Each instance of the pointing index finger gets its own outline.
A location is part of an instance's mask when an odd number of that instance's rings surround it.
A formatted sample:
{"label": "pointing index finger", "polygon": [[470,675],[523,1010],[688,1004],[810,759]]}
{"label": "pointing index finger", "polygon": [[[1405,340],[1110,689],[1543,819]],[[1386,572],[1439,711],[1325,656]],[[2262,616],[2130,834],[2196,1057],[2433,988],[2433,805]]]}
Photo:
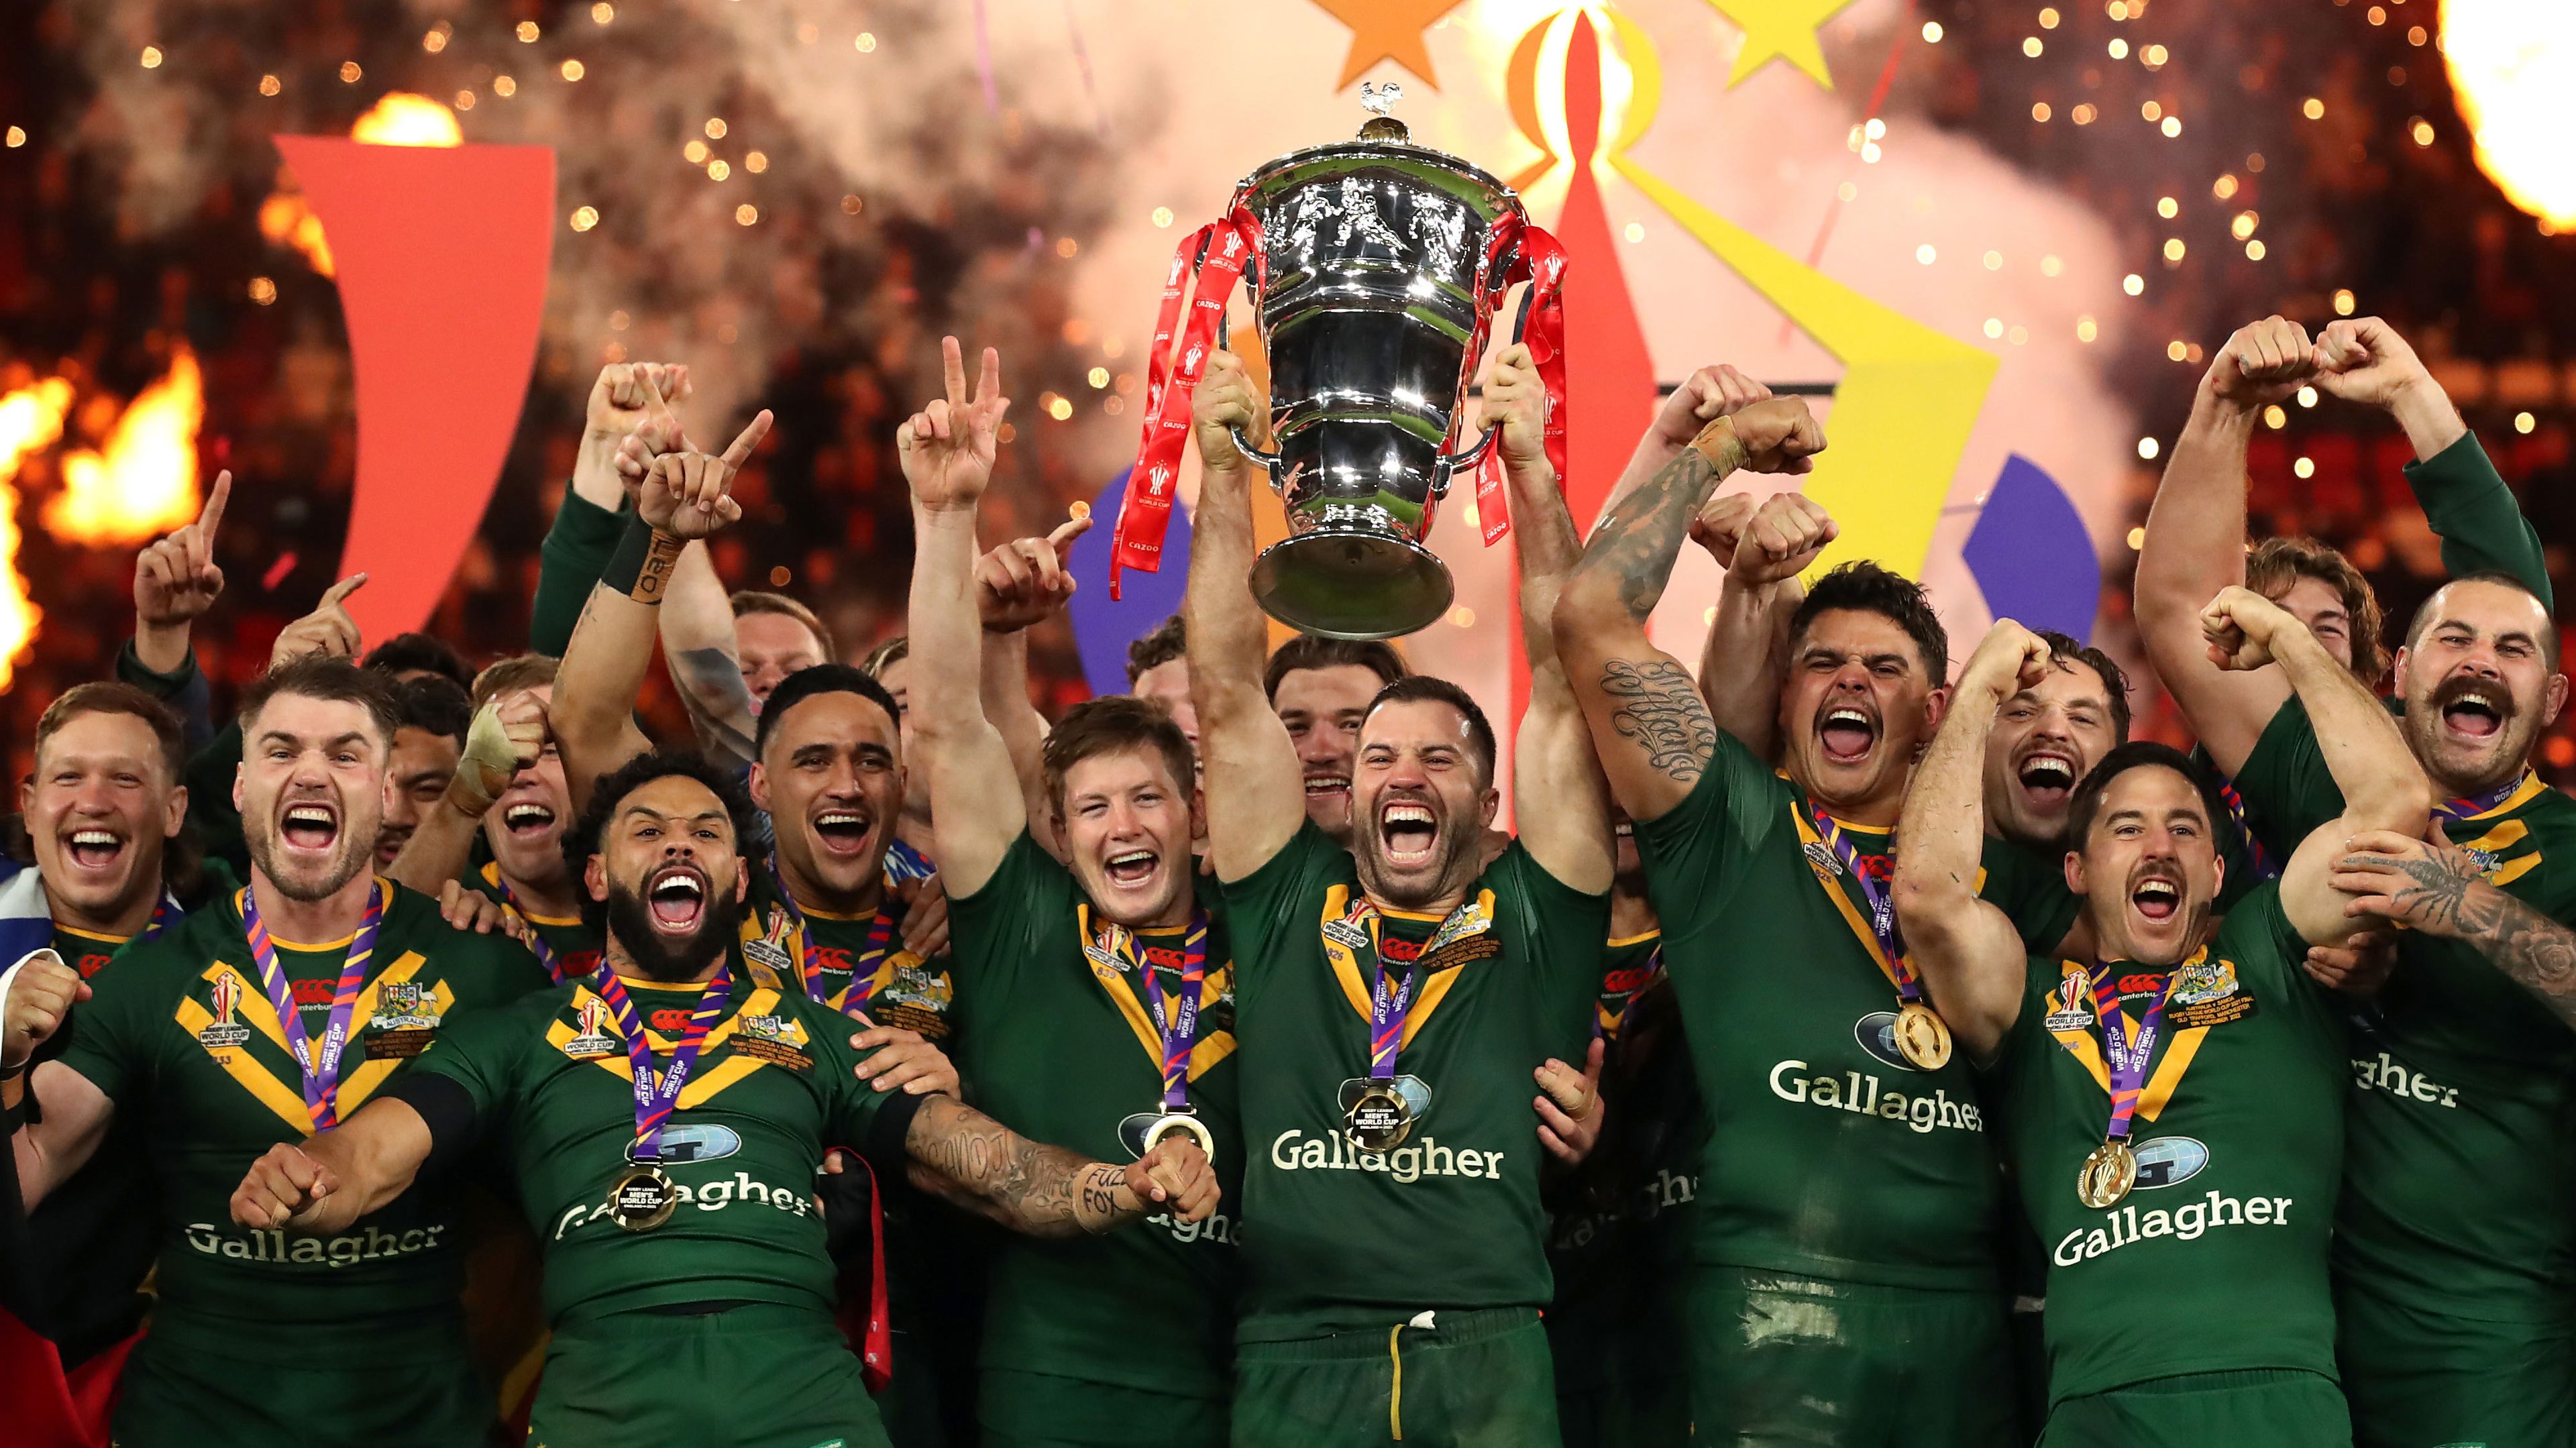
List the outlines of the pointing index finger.
{"label": "pointing index finger", "polygon": [[368,582],[369,575],[363,571],[337,582],[327,589],[321,600],[322,607],[337,606]]}
{"label": "pointing index finger", "polygon": [[1060,559],[1068,555],[1073,543],[1093,526],[1093,520],[1089,513],[1085,512],[1057,526],[1048,536],[1046,540]]}
{"label": "pointing index finger", "polygon": [[773,413],[763,408],[725,451],[721,458],[729,469],[738,469],[769,431],[773,420]]}
{"label": "pointing index finger", "polygon": [[219,472],[197,520],[197,526],[201,534],[210,540],[217,529],[228,501],[232,474],[226,469]]}

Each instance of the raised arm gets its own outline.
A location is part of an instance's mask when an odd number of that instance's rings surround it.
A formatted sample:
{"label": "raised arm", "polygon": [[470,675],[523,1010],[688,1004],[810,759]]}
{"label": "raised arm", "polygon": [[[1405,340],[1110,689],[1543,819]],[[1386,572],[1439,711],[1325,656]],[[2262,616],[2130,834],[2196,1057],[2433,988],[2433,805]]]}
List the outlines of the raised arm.
{"label": "raised arm", "polygon": [[1045,1238],[1096,1235],[1166,1211],[1183,1224],[1203,1220],[1218,1206],[1219,1189],[1211,1165],[1185,1133],[1168,1136],[1144,1157],[1121,1168],[1022,1137],[951,1096],[928,1096],[908,1127],[905,1143],[914,1184],[1016,1231]]}
{"label": "raised arm", "polygon": [[2335,396],[2386,410],[2406,434],[2418,460],[2404,469],[2409,485],[2440,541],[2443,566],[2454,578],[2488,570],[2507,573],[2531,588],[2545,606],[2554,606],[2546,559],[2538,534],[2443,390],[2403,338],[2379,318],[2363,317],[2331,322],[2319,336],[2317,386]]}
{"label": "raised arm", "polygon": [[219,472],[197,519],[142,550],[137,556],[134,586],[136,621],[132,652],[143,669],[157,675],[192,675],[192,624],[206,613],[224,590],[225,577],[213,558],[217,534],[230,492],[231,473]]}
{"label": "raised arm", "polygon": [[530,649],[559,657],[566,648],[583,607],[616,548],[628,507],[628,490],[614,462],[623,440],[645,422],[648,395],[676,406],[691,392],[686,366],[637,362],[606,364],[597,375],[587,401],[585,423],[573,473],[543,544],[538,585],[531,608]]}
{"label": "raised arm", "polygon": [[1952,705],[1910,782],[1900,818],[1893,899],[1904,944],[1938,1013],[1975,1061],[1992,1060],[2021,1011],[2027,976],[2026,951],[2011,917],[1978,896],[1977,885],[1984,842],[1983,769],[1996,712],[2011,696],[2042,681],[2052,664],[2049,645],[2015,621],[1997,620],[1965,666]]}
{"label": "raised arm", "polygon": [[1788,670],[1787,650],[1791,622],[1807,593],[1801,574],[1838,535],[1838,526],[1819,504],[1801,494],[1776,494],[1756,506],[1743,494],[1715,497],[1693,526],[1692,537],[1728,565],[1714,619],[1704,643],[1698,685],[1717,725],[1758,758],[1772,760],[1778,747],[1780,696]]}
{"label": "raised arm", "polygon": [[1580,550],[1559,479],[1545,449],[1547,395],[1524,344],[1515,344],[1501,351],[1485,391],[1485,416],[1499,421],[1499,439],[1519,550],[1519,623],[1530,672],[1529,699],[1514,740],[1514,818],[1519,837],[1536,862],[1560,883],[1589,894],[1610,888],[1615,851],[1603,780],[1582,715],[1557,656],[1552,630],[1553,608]]}
{"label": "raised arm", "polygon": [[559,668],[550,714],[574,809],[584,809],[595,780],[651,746],[631,717],[651,659],[657,614],[684,546],[740,519],[740,505],[728,495],[733,474],[769,429],[771,413],[760,412],[721,457],[661,449],[677,437],[677,427],[657,405],[657,422],[624,443],[620,466],[639,476],[638,508],[609,571],[596,586]]}
{"label": "raised arm", "polygon": [[730,600],[704,541],[683,548],[657,622],[659,636],[677,690],[701,745],[711,758],[739,766],[752,762],[757,723],[753,697],[741,673]]}
{"label": "raised arm", "polygon": [[494,802],[520,771],[536,766],[550,740],[545,708],[532,692],[520,691],[487,700],[472,719],[462,756],[438,807],[427,812],[385,874],[407,887],[435,897],[448,881],[464,879],[469,867],[473,840]]}
{"label": "raised arm", "polygon": [[2247,449],[2261,409],[2291,397],[2316,370],[2315,350],[2299,325],[2274,316],[2239,329],[2220,351],[2202,380],[2189,420],[2175,444],[2146,523],[2135,578],[2135,614],[2147,655],[2221,771],[2234,775],[2291,691],[2278,671],[2247,673],[2222,671],[2210,661],[2201,632],[2200,612],[2221,588],[2242,583],[2245,576]]}
{"label": "raised arm", "polygon": [[1198,718],[1211,857],[1220,880],[1235,881],[1254,873],[1288,844],[1305,818],[1301,760],[1262,687],[1267,624],[1248,587],[1255,552],[1250,501],[1255,469],[1232,441],[1232,428],[1254,429],[1256,400],[1239,360],[1222,350],[1212,355],[1194,398],[1193,430],[1202,462],[1200,501],[1194,525],[1185,604],[1193,708]]}
{"label": "raised arm", "polygon": [[1645,622],[1662,594],[1689,528],[1721,478],[1739,467],[1801,473],[1824,444],[1822,431],[1797,399],[1771,399],[1708,424],[1690,446],[1615,506],[1566,578],[1552,619],[1559,660],[1586,718],[1613,796],[1632,819],[1657,819],[1687,796],[1716,749],[1715,725],[1686,668],[1649,642]]}
{"label": "raised arm", "polygon": [[253,1163],[229,1201],[232,1221],[253,1231],[284,1228],[311,1235],[337,1235],[370,1213],[384,1208],[409,1189],[431,1152],[434,1138],[425,1118],[407,1101],[389,1098],[370,1101],[347,1120],[298,1144],[279,1143]]}
{"label": "raised arm", "polygon": [[2336,945],[2366,923],[2347,912],[2348,897],[2334,886],[2332,871],[2348,840],[2373,831],[2420,838],[2429,820],[2433,791],[2394,720],[2364,684],[2338,663],[2300,622],[2271,601],[2238,585],[2222,590],[2203,612],[2203,629],[2210,666],[2236,672],[2275,664],[2308,711],[2325,764],[2345,799],[2341,816],[2318,827],[2295,851],[2280,880],[2281,905],[2289,921],[2311,944]]}
{"label": "raised arm", "polygon": [[76,1003],[91,998],[91,987],[52,950],[44,949],[0,970],[0,1047],[0,1108],[9,1120],[18,1120],[32,1089],[42,1107],[41,1120],[24,1122],[14,1130],[11,1146],[22,1206],[31,1213],[51,1189],[81,1169],[103,1137],[114,1113],[111,1099],[87,1078],[56,1060],[29,1065],[37,1050],[60,1032]]}
{"label": "raised arm", "polygon": [[942,342],[946,394],[897,428],[898,449],[912,504],[916,542],[907,627],[911,638],[910,721],[917,754],[906,766],[928,770],[936,853],[947,890],[970,896],[985,885],[1028,820],[1005,740],[983,711],[980,683],[983,636],[977,609],[975,517],[996,457],[999,429],[1010,401],[1001,394],[997,351],[985,348],[975,394],[967,395],[961,351],[955,337]]}
{"label": "raised arm", "polygon": [[1075,542],[1093,526],[1087,510],[1055,528],[1047,537],[1015,539],[987,551],[976,563],[977,597],[983,648],[980,683],[983,712],[1005,744],[1033,839],[1049,853],[1062,857],[1051,801],[1043,779],[1043,750],[1048,724],[1029,699],[1027,630],[1064,610],[1077,586],[1067,564]]}

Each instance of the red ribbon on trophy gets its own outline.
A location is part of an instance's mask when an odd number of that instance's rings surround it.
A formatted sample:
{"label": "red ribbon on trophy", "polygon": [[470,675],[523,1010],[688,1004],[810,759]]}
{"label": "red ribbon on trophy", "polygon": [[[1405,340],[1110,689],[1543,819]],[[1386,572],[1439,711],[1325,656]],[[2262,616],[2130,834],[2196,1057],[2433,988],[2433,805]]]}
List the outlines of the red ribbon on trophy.
{"label": "red ribbon on trophy", "polygon": [[[1517,242],[1515,257],[1502,285],[1529,281],[1515,328],[1515,339],[1528,345],[1548,401],[1544,433],[1547,456],[1562,485],[1567,466],[1566,417],[1566,375],[1562,279],[1567,257],[1555,237],[1537,226],[1525,224],[1517,227],[1498,226],[1489,244],[1488,259]],[[1476,487],[1478,517],[1484,544],[1490,548],[1510,532],[1509,511],[1504,492],[1501,447],[1498,437],[1478,464]],[[1481,352],[1484,339],[1480,330],[1475,349]]]}

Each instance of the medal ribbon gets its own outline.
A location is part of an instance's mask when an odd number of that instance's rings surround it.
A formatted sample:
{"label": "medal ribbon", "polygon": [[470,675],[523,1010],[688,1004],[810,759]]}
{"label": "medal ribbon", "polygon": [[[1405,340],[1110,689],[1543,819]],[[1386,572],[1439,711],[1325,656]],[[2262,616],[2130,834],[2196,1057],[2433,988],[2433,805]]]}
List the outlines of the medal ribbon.
{"label": "medal ribbon", "polygon": [[1204,995],[1206,944],[1209,920],[1203,909],[1194,911],[1184,937],[1181,974],[1181,993],[1175,1010],[1167,1012],[1163,990],[1134,932],[1112,922],[1108,929],[1108,949],[1111,956],[1133,968],[1138,982],[1137,988],[1162,1046],[1159,1055],[1165,1110],[1176,1112],[1189,1110],[1187,1086],[1190,1062],[1198,1041],[1197,1024]]}
{"label": "medal ribbon", "polygon": [[[1193,398],[1235,285],[1247,267],[1253,269],[1256,293],[1267,285],[1260,222],[1240,204],[1227,216],[1184,237],[1172,260],[1150,349],[1143,428],[1112,537],[1110,597],[1121,598],[1120,570],[1126,567],[1157,573],[1177,488],[1180,459],[1191,432]],[[1177,360],[1170,356],[1173,331],[1180,325],[1184,276],[1195,272],[1198,281]]]}
{"label": "medal ribbon", "polygon": [[2436,805],[2432,812],[2450,823],[2462,823],[2502,807],[2527,786],[2537,784],[2536,778],[2527,767],[2520,775],[2495,789],[2478,795],[2453,798]]}
{"label": "medal ribbon", "polygon": [[1375,905],[1362,896],[1350,908],[1342,923],[1364,927],[1371,947],[1371,1016],[1370,1079],[1389,1082],[1403,1041],[1404,1030],[1421,974],[1420,967],[1440,946],[1449,942],[1463,921],[1475,911],[1480,898],[1473,893],[1446,917],[1408,968],[1402,982],[1390,991],[1381,939],[1382,916]]}
{"label": "medal ribbon", "polygon": [[560,985],[565,979],[555,950],[545,940],[528,917],[517,896],[496,869],[493,881],[499,891],[504,905],[527,929],[525,943],[554,984]]}
{"label": "medal ribbon", "polygon": [[2227,809],[2234,828],[2245,846],[2249,861],[2257,877],[2263,880],[2276,880],[2280,877],[2281,867],[2253,834],[2248,823],[2243,799],[2232,779],[2221,777],[2219,784],[2220,797]]}
{"label": "medal ribbon", "polygon": [[2132,1024],[2122,1004],[2112,966],[2096,960],[2089,975],[2096,1016],[2103,1037],[2112,1106],[2105,1140],[2125,1142],[2130,1135],[2132,1120],[2149,1068],[2178,969],[2161,972],[2156,990],[2143,1015]]}
{"label": "medal ribbon", "polygon": [[242,890],[241,908],[247,940],[263,984],[290,1049],[301,1067],[303,1095],[315,1131],[334,1128],[341,1062],[349,1039],[356,1000],[366,984],[369,966],[391,893],[381,877],[372,881],[366,911],[344,957],[319,1048],[305,1032],[294,998],[292,985],[278,959],[276,948],[257,908],[253,889]]}
{"label": "medal ribbon", "polygon": [[[1807,807],[1817,835],[1858,886],[1869,913],[1867,925],[1884,969],[1895,985],[1901,1002],[1910,1005],[1922,1003],[1925,992],[1917,973],[1905,956],[1894,914],[1890,889],[1861,867],[1862,855],[1840,827],[1824,810],[1810,803]],[[1828,891],[1840,895],[1831,882],[1821,882]]]}
{"label": "medal ribbon", "polygon": [[[1547,232],[1514,216],[1496,225],[1479,276],[1479,295],[1525,280],[1529,282],[1515,327],[1515,339],[1526,343],[1549,402],[1544,432],[1547,455],[1562,485],[1567,470],[1565,325],[1561,284],[1567,258],[1560,244]],[[1509,511],[1505,496],[1499,438],[1479,464],[1476,485],[1478,516],[1484,544],[1491,547],[1510,531]],[[1481,357],[1486,339],[1487,317],[1481,307],[1469,357]],[[1493,274],[1500,254],[1518,243],[1508,270],[1496,281]]]}
{"label": "medal ribbon", "polygon": [[657,1077],[653,1065],[654,1053],[641,1016],[614,970],[604,961],[591,980],[593,989],[609,1007],[623,1035],[632,1069],[636,1125],[634,1160],[640,1163],[659,1162],[659,1136],[674,1110],[708,1034],[730,1001],[730,977],[722,966],[702,990],[699,1001],[673,1053],[670,1066]]}
{"label": "medal ribbon", "polygon": [[[877,988],[877,975],[891,948],[896,923],[891,889],[884,892],[887,904],[881,906],[872,918],[861,954],[853,967],[851,981],[839,1007],[844,1015],[857,1016],[867,1009]],[[781,907],[789,919],[798,947],[798,961],[805,992],[814,1003],[832,1005],[816,964],[817,951],[805,915],[795,902],[779,870],[774,851],[767,864]]]}

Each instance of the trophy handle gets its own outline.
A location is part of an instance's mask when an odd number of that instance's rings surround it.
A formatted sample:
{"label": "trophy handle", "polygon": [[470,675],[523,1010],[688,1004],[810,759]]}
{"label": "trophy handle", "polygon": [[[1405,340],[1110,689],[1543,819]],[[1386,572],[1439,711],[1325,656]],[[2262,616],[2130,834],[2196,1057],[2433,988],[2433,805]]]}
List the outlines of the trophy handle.
{"label": "trophy handle", "polygon": [[1279,487],[1278,467],[1282,460],[1280,452],[1261,450],[1253,444],[1240,428],[1233,428],[1231,432],[1236,447],[1246,458],[1263,467],[1271,479],[1275,488]]}
{"label": "trophy handle", "polygon": [[1480,464],[1495,443],[1499,433],[1499,424],[1483,430],[1476,442],[1463,452],[1442,454],[1439,460],[1443,465],[1438,474],[1432,490],[1434,496],[1445,496],[1451,478],[1459,471],[1470,471]]}

